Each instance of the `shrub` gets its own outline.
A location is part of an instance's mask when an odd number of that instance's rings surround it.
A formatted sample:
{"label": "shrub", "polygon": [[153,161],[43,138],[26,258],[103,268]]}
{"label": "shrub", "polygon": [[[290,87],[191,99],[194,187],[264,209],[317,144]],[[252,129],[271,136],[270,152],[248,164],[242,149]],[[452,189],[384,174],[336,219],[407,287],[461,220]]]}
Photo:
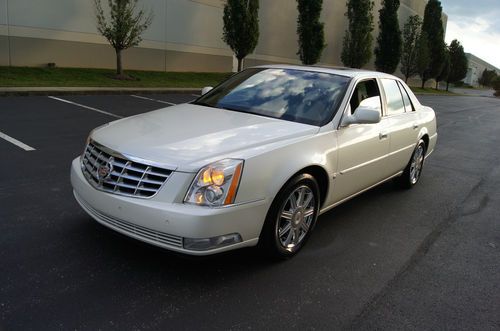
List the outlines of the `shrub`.
{"label": "shrub", "polygon": [[500,97],[500,77],[498,77],[494,79],[492,83],[492,87],[494,88],[496,92],[495,91],[495,96],[496,96]]}

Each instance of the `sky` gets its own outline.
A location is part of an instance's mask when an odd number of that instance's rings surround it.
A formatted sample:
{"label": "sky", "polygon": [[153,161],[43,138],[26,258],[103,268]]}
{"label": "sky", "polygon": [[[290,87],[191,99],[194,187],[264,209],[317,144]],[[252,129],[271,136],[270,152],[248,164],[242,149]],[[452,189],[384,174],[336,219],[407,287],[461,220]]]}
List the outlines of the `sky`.
{"label": "sky", "polygon": [[441,0],[443,10],[448,16],[448,20],[446,36],[446,41],[448,44],[454,39],[458,39],[464,47],[465,51],[473,54],[495,66],[500,69],[500,0]]}

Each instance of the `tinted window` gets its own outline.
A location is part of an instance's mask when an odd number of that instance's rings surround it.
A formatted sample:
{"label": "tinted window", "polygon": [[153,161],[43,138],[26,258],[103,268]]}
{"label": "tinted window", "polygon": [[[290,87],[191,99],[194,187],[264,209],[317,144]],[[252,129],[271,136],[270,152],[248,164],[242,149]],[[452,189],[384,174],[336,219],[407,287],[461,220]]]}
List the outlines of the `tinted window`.
{"label": "tinted window", "polygon": [[408,93],[401,83],[399,81],[398,84],[400,88],[401,93],[403,97],[404,104],[406,112],[410,112],[414,110],[413,106],[409,97]]}
{"label": "tinted window", "polygon": [[323,125],[331,119],[345,93],[346,88],[350,80],[348,77],[319,72],[300,70],[264,68],[252,68],[235,75],[205,95],[196,100],[195,104],[260,115],[292,121],[315,125]]}
{"label": "tinted window", "polygon": [[385,93],[387,101],[387,109],[388,115],[400,114],[405,112],[405,109],[402,97],[397,81],[390,79],[381,79],[382,83]]}
{"label": "tinted window", "polygon": [[351,109],[351,113],[353,114],[360,103],[364,100],[368,98],[375,97],[379,97],[380,99],[380,94],[377,82],[374,80],[366,80],[358,83],[351,97],[350,103]]}

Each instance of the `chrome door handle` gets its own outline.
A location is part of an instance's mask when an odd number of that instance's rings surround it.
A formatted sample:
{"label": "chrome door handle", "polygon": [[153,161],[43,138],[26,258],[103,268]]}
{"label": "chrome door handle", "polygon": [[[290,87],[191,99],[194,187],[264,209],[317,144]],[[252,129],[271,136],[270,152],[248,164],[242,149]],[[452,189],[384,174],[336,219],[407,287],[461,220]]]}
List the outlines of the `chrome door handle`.
{"label": "chrome door handle", "polygon": [[383,132],[379,133],[379,139],[381,140],[386,139],[388,138],[388,134],[386,133],[381,133]]}
{"label": "chrome door handle", "polygon": [[413,129],[418,129],[419,127],[419,125],[417,124],[413,124]]}

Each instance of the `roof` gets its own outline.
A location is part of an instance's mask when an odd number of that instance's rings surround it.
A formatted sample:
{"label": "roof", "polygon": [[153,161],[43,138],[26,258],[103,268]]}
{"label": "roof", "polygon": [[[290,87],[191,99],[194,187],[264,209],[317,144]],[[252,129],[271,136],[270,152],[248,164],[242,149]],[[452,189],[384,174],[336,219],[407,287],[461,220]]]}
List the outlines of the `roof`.
{"label": "roof", "polygon": [[286,69],[319,72],[333,74],[352,78],[356,77],[365,76],[383,78],[398,78],[388,74],[375,71],[366,70],[362,69],[358,69],[343,67],[337,67],[315,66],[296,65],[276,64],[271,65],[264,65],[254,67],[256,68],[265,68]]}
{"label": "roof", "polygon": [[482,59],[478,57],[471,53],[465,53],[469,61],[472,61],[477,63],[481,65],[489,70],[495,70],[497,73],[500,72],[500,69]]}

